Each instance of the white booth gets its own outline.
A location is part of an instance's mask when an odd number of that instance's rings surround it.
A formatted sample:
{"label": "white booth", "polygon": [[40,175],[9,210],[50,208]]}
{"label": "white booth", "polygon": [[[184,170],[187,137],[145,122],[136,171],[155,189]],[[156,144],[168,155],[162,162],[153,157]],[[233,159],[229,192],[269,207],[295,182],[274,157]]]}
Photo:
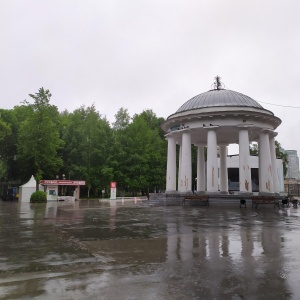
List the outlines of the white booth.
{"label": "white booth", "polygon": [[[80,198],[80,186],[84,186],[85,185],[85,181],[81,180],[42,180],[41,179],[40,184],[46,187],[45,191],[47,195],[47,201],[52,201],[50,200],[58,201],[62,201],[67,200],[72,201],[81,199]],[[68,186],[72,186],[73,188],[70,195],[70,190],[68,196],[66,192]]]}

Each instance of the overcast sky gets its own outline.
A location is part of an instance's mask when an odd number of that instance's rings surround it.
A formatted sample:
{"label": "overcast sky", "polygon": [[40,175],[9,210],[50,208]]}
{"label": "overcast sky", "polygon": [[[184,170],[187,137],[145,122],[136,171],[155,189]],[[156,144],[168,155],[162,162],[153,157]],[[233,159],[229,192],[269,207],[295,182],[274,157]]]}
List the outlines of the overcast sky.
{"label": "overcast sky", "polygon": [[157,116],[166,118],[192,97],[210,89],[216,75],[221,76],[226,88],[248,95],[281,119],[282,123],[277,130],[277,139],[286,150],[297,150],[300,156],[300,67],[300,0],[253,0],[249,1],[235,0],[106,0],[0,0],[0,34],[1,38],[0,57],[0,108],[11,109],[25,99],[31,101],[28,94],[37,92],[41,86],[52,92],[51,102],[61,111],[66,109],[71,112],[82,105],[89,106],[95,103],[96,109],[112,123],[119,108],[127,108],[131,116],[150,108]]}

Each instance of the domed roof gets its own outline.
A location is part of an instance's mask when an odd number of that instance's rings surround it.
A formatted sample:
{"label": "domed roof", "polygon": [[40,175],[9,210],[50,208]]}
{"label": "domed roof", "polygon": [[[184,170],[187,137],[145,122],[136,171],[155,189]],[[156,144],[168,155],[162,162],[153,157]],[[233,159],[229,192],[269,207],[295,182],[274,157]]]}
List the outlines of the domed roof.
{"label": "domed roof", "polygon": [[207,92],[202,93],[192,98],[183,104],[176,112],[177,113],[197,109],[213,107],[249,107],[261,109],[265,110],[258,102],[247,96],[243,94],[234,91],[223,89],[214,89]]}

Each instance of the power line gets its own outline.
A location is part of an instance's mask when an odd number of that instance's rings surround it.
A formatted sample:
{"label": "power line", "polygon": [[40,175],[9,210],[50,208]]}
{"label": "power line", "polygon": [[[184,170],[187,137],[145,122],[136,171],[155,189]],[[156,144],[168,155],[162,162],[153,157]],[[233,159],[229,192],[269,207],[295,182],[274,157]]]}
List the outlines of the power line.
{"label": "power line", "polygon": [[289,106],[277,104],[269,103],[261,101],[256,101],[258,102],[270,105],[283,107],[292,108],[300,108],[300,107],[294,106]]}

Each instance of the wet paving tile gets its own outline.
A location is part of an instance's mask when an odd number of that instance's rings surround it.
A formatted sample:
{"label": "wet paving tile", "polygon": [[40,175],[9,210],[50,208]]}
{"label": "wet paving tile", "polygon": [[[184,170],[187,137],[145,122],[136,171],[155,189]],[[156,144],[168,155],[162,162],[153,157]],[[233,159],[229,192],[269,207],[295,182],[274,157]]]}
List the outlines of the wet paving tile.
{"label": "wet paving tile", "polygon": [[259,209],[232,207],[203,207],[149,206],[147,202],[128,203],[92,200],[71,202],[49,202],[45,204],[36,204],[9,202],[0,202],[0,299],[251,299],[300,299],[300,221],[300,210],[294,207],[277,209],[263,208]]}

